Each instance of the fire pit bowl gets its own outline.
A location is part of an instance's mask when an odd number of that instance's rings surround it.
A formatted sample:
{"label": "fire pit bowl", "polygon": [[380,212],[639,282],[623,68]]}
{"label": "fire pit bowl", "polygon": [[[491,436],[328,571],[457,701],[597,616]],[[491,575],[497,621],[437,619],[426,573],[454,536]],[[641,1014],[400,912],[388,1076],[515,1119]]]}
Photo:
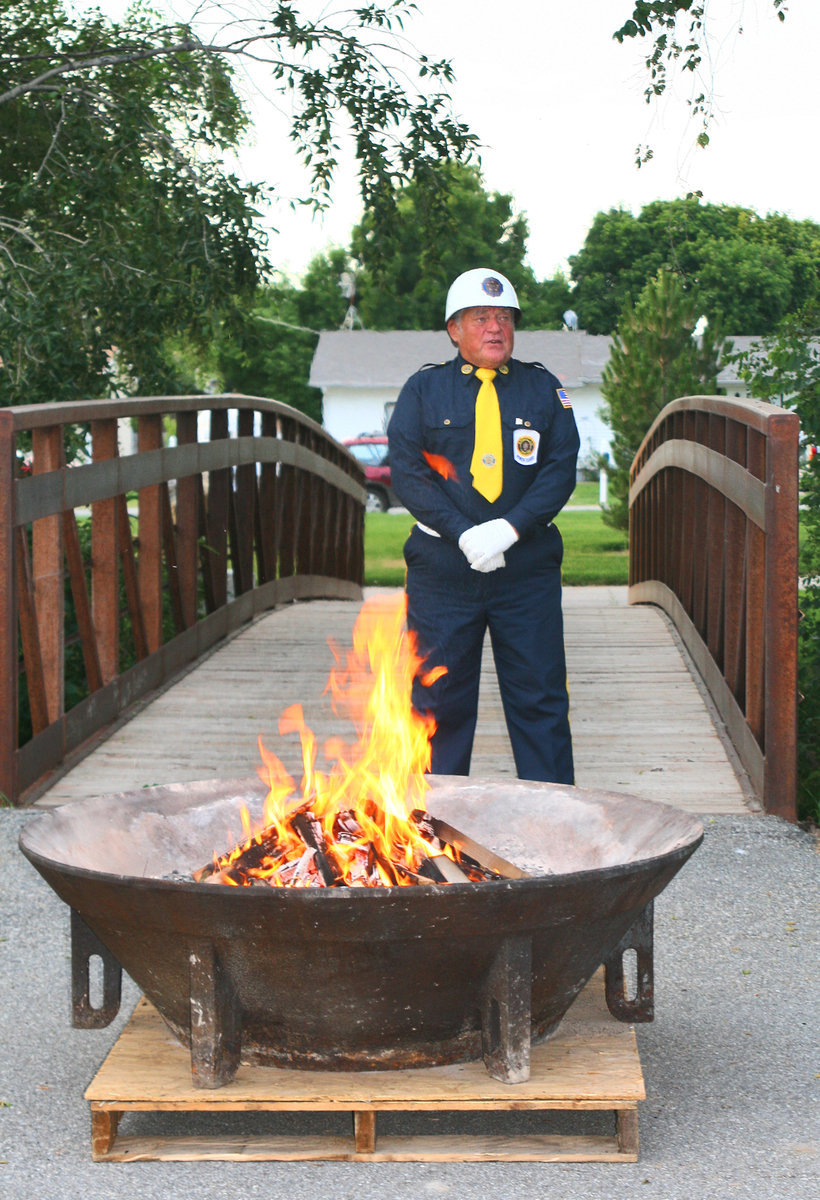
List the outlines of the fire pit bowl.
{"label": "fire pit bowl", "polygon": [[[208,885],[178,878],[204,865],[238,835],[241,802],[258,819],[267,789],[256,779],[178,784],[106,796],[57,808],[29,824],[20,837],[21,850],[72,911],[72,977],[76,1026],[106,1025],[117,1012],[122,967],[145,993],[178,1039],[190,1047],[194,1081],[213,1088],[231,1080],[240,1062],[273,1066],[355,1070],[417,1067],[483,1058],[491,1075],[512,1083],[528,1078],[530,1043],[552,1035],[572,1002],[601,964],[605,964],[608,1007],[622,1021],[653,1019],[652,902],[702,841],[701,823],[676,809],[625,795],[522,781],[431,777],[428,812],[527,873],[525,877],[486,882],[376,888],[284,888]],[[103,963],[103,1002],[96,1009],[89,1002],[89,964],[96,955]],[[637,983],[627,996],[623,959],[632,951],[637,959]]]}

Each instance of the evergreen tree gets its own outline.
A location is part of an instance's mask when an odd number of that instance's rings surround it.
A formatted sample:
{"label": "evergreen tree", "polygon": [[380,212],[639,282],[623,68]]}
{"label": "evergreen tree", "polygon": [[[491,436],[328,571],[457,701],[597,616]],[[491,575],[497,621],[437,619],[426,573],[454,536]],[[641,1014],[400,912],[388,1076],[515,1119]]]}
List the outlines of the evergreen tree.
{"label": "evergreen tree", "polygon": [[671,400],[686,395],[715,393],[720,340],[709,325],[700,341],[693,336],[698,314],[693,298],[685,292],[678,276],[667,270],[662,270],[644,286],[636,305],[625,309],[613,338],[611,354],[602,376],[602,394],[604,398],[601,415],[612,431],[609,506],[604,516],[608,524],[621,529],[628,529],[629,471],[636,452],[656,416]]}

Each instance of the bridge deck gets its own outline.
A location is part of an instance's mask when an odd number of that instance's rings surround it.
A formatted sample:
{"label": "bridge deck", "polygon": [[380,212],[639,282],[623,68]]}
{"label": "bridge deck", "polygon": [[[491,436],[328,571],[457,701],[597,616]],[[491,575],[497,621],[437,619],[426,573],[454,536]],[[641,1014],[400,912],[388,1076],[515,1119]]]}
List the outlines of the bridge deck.
{"label": "bridge deck", "polygon": [[[146,785],[212,778],[235,778],[253,774],[259,759],[257,740],[260,735],[299,778],[300,759],[295,737],[278,738],[277,720],[284,707],[299,700],[321,744],[330,734],[348,735],[322,696],[332,662],[327,639],[348,647],[359,604],[341,601],[316,601],[288,606],[263,617],[221,647],[117,729],[39,797],[38,806],[51,806],[97,794],[135,789]],[[626,791],[703,814],[749,812],[748,790],[737,775],[705,701],[666,618],[657,608],[626,605],[626,588],[566,588],[564,606],[577,782],[579,786]],[[489,652],[484,661],[479,722],[471,774],[515,774]]]}

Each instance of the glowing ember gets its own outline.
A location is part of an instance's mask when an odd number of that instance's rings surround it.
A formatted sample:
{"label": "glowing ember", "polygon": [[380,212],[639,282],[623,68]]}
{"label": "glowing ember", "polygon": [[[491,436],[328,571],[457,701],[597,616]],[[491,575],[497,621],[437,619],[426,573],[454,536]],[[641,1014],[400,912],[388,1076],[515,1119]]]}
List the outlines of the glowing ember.
{"label": "glowing ember", "polygon": [[457,859],[457,851],[437,839],[431,822],[425,818],[426,773],[430,764],[430,739],[435,729],[434,720],[413,710],[410,689],[417,674],[426,687],[447,671],[441,666],[423,672],[424,661],[417,653],[415,637],[405,627],[406,596],[377,596],[364,604],[354,627],[353,646],[344,663],[338,649],[332,647],[336,662],[325,690],[331,693],[334,712],[349,717],[359,737],[352,744],[333,737],[323,747],[329,770],[318,769],[316,739],[305,723],[301,705],[292,705],[280,717],[279,732],[300,734],[304,772],[299,790],[279,759],[260,743],[263,764],[258,774],[269,787],[261,824],[253,829],[247,809],[242,810],[244,840],[225,855],[215,857],[213,867],[199,874],[215,882],[237,885],[265,883],[271,886],[386,886],[497,876],[460,855],[464,872],[441,866]]}
{"label": "glowing ember", "polygon": [[458,480],[457,472],[454,466],[446,457],[423,451],[423,455],[429,466],[446,480],[449,479]]}

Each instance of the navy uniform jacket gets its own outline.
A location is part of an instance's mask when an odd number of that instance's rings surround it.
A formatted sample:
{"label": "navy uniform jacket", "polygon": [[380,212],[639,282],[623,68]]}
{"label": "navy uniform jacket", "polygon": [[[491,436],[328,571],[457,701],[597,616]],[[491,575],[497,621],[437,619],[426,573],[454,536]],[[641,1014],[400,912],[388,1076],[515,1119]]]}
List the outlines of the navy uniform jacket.
{"label": "navy uniform jacket", "polygon": [[[453,543],[470,527],[498,517],[508,519],[522,540],[551,522],[567,501],[575,486],[579,437],[569,401],[559,395],[560,381],[540,364],[511,360],[497,372],[494,380],[501,413],[503,449],[503,487],[499,498],[491,503],[473,488],[470,464],[473,455],[475,402],[480,383],[471,366],[459,355],[450,362],[420,370],[409,379],[401,391],[388,430],[392,488],[414,517]],[[454,471],[454,477],[446,478],[425,459],[424,452],[446,462]]]}

